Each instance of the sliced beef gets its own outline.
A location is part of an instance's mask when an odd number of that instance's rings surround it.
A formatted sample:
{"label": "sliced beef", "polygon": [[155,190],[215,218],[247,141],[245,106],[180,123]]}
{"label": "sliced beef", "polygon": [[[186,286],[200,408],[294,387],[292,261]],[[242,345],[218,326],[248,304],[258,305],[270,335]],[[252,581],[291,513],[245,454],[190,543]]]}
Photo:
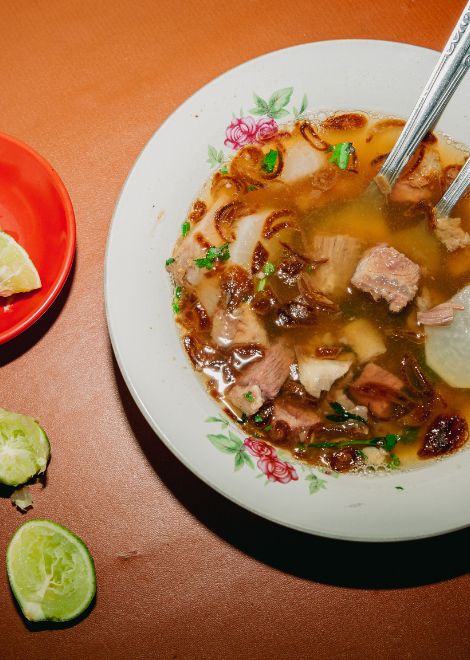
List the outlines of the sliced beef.
{"label": "sliced beef", "polygon": [[464,311],[464,306],[452,303],[450,300],[425,311],[417,311],[417,320],[418,324],[430,326],[448,326],[454,321],[454,311]]}
{"label": "sliced beef", "polygon": [[305,273],[303,277],[305,284],[310,288],[332,297],[339,298],[345,295],[351,277],[357,265],[364,246],[359,240],[347,235],[335,235],[333,236],[315,236],[311,245],[305,245],[305,251],[309,258],[316,262],[324,260],[312,273]]}
{"label": "sliced beef", "polygon": [[390,200],[398,202],[410,202],[414,203],[424,200],[429,200],[434,196],[439,196],[441,192],[442,169],[442,165],[439,154],[437,149],[431,145],[421,144],[411,162],[404,172],[399,178],[390,195]]}
{"label": "sliced beef", "polygon": [[322,420],[315,410],[301,403],[297,403],[288,397],[280,396],[275,400],[273,408],[273,423],[281,422],[286,423],[291,431],[298,431],[304,429],[308,429],[314,426]]}
{"label": "sliced beef", "polygon": [[368,363],[359,376],[352,384],[349,389],[349,394],[357,403],[367,406],[371,412],[375,417],[385,419],[391,416],[393,410],[394,404],[399,404],[401,401],[400,393],[404,386],[404,382],[392,373],[373,363]]}
{"label": "sliced beef", "polygon": [[227,396],[232,403],[248,415],[254,414],[263,404],[267,400],[275,398],[289,375],[291,365],[295,357],[294,352],[290,346],[283,341],[279,341],[266,349],[264,357],[243,369]]}
{"label": "sliced beef", "polygon": [[460,218],[445,217],[436,219],[435,233],[439,240],[444,244],[448,251],[452,252],[460,248],[470,246],[470,234],[462,229]]}
{"label": "sliced beef", "polygon": [[420,273],[420,267],[394,248],[381,243],[365,253],[360,261],[350,282],[359,289],[371,295],[374,300],[385,299],[389,305],[390,312],[399,312],[413,299],[417,292]]}
{"label": "sliced beef", "polygon": [[261,346],[267,346],[269,342],[266,330],[260,318],[250,307],[247,303],[244,303],[232,312],[222,308],[217,311],[213,318],[211,336],[215,343],[222,347],[228,347],[234,344],[257,344]]}

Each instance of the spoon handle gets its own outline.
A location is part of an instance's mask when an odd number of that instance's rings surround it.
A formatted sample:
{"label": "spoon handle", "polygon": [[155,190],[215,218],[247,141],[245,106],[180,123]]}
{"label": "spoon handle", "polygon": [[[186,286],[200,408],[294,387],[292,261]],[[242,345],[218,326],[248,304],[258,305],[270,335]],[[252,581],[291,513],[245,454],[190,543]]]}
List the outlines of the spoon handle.
{"label": "spoon handle", "polygon": [[376,178],[377,185],[384,192],[390,192],[401,172],[426,134],[436,123],[470,65],[470,1],[463,11],[452,34],[447,43],[420,97],[394,147],[385,161]]}
{"label": "spoon handle", "polygon": [[435,217],[439,218],[448,217],[452,209],[467,189],[470,184],[470,158],[468,158],[464,165],[454,180],[435,207]]}

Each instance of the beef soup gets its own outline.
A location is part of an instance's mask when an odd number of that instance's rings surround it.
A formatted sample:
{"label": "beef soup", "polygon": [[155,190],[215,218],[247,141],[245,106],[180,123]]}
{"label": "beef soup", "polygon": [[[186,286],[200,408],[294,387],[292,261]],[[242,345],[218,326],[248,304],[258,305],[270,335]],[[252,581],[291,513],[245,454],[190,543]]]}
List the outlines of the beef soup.
{"label": "beef soup", "polygon": [[291,452],[298,459],[336,471],[407,467],[460,449],[468,439],[467,417],[470,412],[469,378],[464,357],[469,352],[467,307],[470,315],[470,242],[470,204],[464,198],[451,218],[435,219],[431,209],[464,163],[466,152],[446,138],[428,134],[388,197],[365,192],[405,123],[399,119],[370,117],[363,113],[342,113],[320,121],[300,121],[260,144],[243,147],[224,168],[214,174],[191,208],[167,267],[175,282],[174,310],[186,351],[195,369],[202,374],[209,392],[248,435],[256,436]]}

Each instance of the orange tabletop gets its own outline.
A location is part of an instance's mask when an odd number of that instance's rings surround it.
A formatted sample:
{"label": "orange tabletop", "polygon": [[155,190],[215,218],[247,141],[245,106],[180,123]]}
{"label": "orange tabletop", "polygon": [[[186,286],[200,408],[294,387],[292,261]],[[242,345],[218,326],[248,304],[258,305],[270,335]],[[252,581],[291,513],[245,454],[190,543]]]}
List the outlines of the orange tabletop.
{"label": "orange tabletop", "polygon": [[117,196],[134,159],[161,122],[189,95],[224,70],[270,50],[309,41],[350,37],[395,40],[441,49],[462,8],[463,0],[293,0],[286,2],[185,0],[4,0],[0,5],[0,129],[29,143],[49,160],[62,176],[73,202],[77,218],[78,248],[74,270],[58,301],[36,326],[0,349],[0,406],[38,416],[51,438],[53,454],[45,485],[33,485],[34,509],[22,516],[6,498],[0,500],[0,557],[4,558],[8,539],[23,520],[43,516],[67,525],[86,540],[96,561],[98,597],[88,616],[74,625],[41,627],[26,624],[13,603],[4,570],[0,574],[0,657],[55,660],[183,658],[470,658],[469,530],[432,540],[396,545],[355,544],[309,537],[258,519],[219,496],[184,468],[151,431],[130,397],[114,361],[106,326],[103,301],[103,263],[106,237]]}

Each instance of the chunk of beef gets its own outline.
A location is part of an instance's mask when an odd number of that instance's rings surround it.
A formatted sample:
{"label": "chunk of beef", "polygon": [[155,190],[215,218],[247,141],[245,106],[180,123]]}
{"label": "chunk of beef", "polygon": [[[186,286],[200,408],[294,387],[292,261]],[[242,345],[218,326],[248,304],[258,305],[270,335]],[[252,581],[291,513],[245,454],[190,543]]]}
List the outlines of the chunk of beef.
{"label": "chunk of beef", "polygon": [[432,146],[422,144],[410,164],[410,165],[399,178],[390,195],[390,200],[398,202],[418,202],[424,200],[429,200],[435,195],[439,195],[441,191],[442,165],[438,150]]}
{"label": "chunk of beef", "polygon": [[363,244],[357,239],[347,235],[336,235],[332,236],[315,236],[312,245],[305,245],[305,253],[315,262],[325,260],[311,273],[304,273],[303,278],[308,287],[319,291],[328,296],[339,298],[345,295],[349,282],[363,250]]}
{"label": "chunk of beef", "polygon": [[222,347],[226,347],[236,344],[257,344],[263,346],[267,346],[269,342],[266,330],[260,318],[250,307],[246,302],[232,312],[220,308],[213,317],[211,336],[215,343]]}
{"label": "chunk of beef", "polygon": [[444,244],[448,251],[452,252],[460,248],[470,246],[470,234],[461,228],[461,218],[444,217],[442,218],[437,218],[436,221],[435,233],[439,240]]}
{"label": "chunk of beef", "polygon": [[378,418],[387,418],[391,415],[394,403],[401,401],[400,393],[404,386],[404,382],[392,373],[373,363],[368,363],[359,376],[352,384],[349,389],[350,396],[358,403],[367,406],[372,414]]}
{"label": "chunk of beef", "polygon": [[242,370],[235,383],[230,389],[227,396],[230,402],[249,415],[254,414],[263,404],[267,400],[275,398],[289,375],[291,364],[294,360],[295,354],[291,347],[283,341],[279,341],[266,349],[264,358],[249,365]]}
{"label": "chunk of beef", "polygon": [[320,397],[322,391],[329,391],[334,382],[346,374],[353,362],[349,360],[339,360],[321,359],[300,355],[298,361],[299,379],[309,394],[317,398]]}
{"label": "chunk of beef", "polygon": [[275,400],[273,408],[273,422],[282,422],[288,425],[291,431],[298,431],[302,429],[308,429],[314,426],[322,420],[315,410],[302,403],[297,403],[288,397],[280,396]]}
{"label": "chunk of beef", "polygon": [[464,306],[452,303],[450,300],[425,311],[417,311],[417,320],[418,324],[430,326],[448,326],[454,321],[454,311],[464,311]]}
{"label": "chunk of beef", "polygon": [[420,273],[420,267],[394,248],[383,243],[367,251],[361,259],[351,280],[352,284],[359,289],[370,294],[376,302],[382,298],[386,300],[391,312],[399,312],[413,299],[417,292]]}

